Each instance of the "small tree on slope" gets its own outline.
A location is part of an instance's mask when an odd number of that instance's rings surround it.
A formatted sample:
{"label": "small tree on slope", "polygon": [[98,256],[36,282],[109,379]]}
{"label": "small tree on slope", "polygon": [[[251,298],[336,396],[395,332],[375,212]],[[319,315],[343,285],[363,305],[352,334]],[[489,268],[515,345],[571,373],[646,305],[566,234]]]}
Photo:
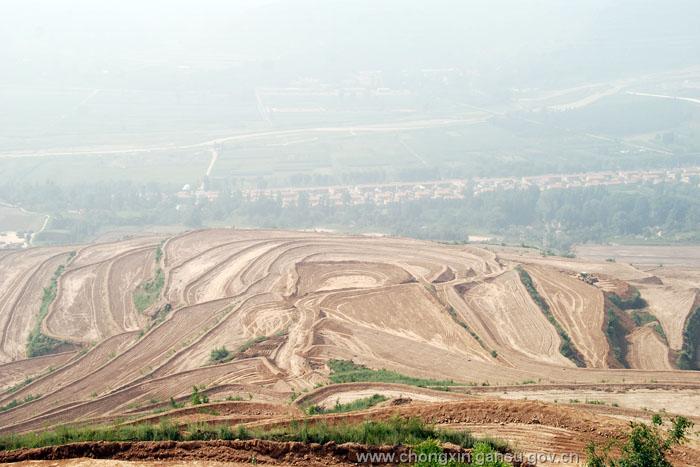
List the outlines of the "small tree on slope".
{"label": "small tree on slope", "polygon": [[671,419],[672,427],[665,435],[661,432],[660,427],[662,423],[661,416],[653,416],[652,425],[638,422],[630,422],[631,430],[627,440],[621,447],[621,456],[614,460],[610,454],[610,444],[603,448],[599,453],[594,443],[589,444],[587,448],[587,466],[592,467],[672,467],[671,463],[666,459],[666,455],[672,447],[686,441],[686,433],[694,424],[686,418],[681,416]]}

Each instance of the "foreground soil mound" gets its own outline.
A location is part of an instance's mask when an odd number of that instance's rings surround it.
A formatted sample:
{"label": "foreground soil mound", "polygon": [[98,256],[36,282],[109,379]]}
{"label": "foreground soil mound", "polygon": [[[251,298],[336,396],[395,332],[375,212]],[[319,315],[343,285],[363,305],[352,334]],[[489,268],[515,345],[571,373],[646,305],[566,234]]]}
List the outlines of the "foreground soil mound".
{"label": "foreground soil mound", "polygon": [[[438,402],[416,402],[409,399],[393,399],[398,402],[354,412],[306,417],[289,416],[251,422],[246,425],[249,430],[273,430],[304,422],[311,429],[314,424],[350,426],[370,420],[377,422],[400,418],[418,417],[441,430],[468,431],[479,437],[500,438],[509,442],[508,452],[513,454],[514,465],[558,465],[562,455],[569,455],[575,465],[584,464],[586,457],[586,446],[592,442],[601,447],[611,441],[624,441],[629,434],[629,419],[647,420],[646,414],[596,405],[585,406],[550,404],[534,401],[514,401],[490,399],[478,399]],[[316,443],[284,442],[253,439],[239,440],[136,442],[84,442],[40,448],[0,451],[0,462],[23,462],[27,465],[91,465],[80,463],[95,459],[136,462],[140,465],[179,465],[183,463],[213,467],[219,463],[274,465],[355,465],[366,455],[392,455],[396,460],[413,452],[407,445],[371,446],[354,443]],[[693,466],[700,453],[700,441],[691,433],[690,443],[673,449],[669,457],[675,466]],[[467,454],[470,450],[445,442],[442,451],[447,454]],[[34,461],[58,461],[50,464],[30,463]],[[219,418],[218,423],[226,425],[226,418]],[[375,461],[375,465],[386,465],[380,461]]]}
{"label": "foreground soil mound", "polygon": [[[403,456],[407,458],[412,451],[409,446],[367,446],[353,443],[339,444],[331,442],[324,444],[308,444],[296,442],[278,442],[258,440],[242,440],[224,441],[212,441],[166,442],[110,442],[76,443],[67,445],[7,452],[0,452],[0,462],[19,462],[37,460],[59,460],[79,458],[166,462],[171,461],[206,461],[252,463],[271,465],[354,465],[361,461],[360,456],[374,454],[389,454],[399,459]],[[443,449],[447,453],[466,453],[470,451],[448,446]],[[389,465],[389,463],[379,462],[374,465]]]}

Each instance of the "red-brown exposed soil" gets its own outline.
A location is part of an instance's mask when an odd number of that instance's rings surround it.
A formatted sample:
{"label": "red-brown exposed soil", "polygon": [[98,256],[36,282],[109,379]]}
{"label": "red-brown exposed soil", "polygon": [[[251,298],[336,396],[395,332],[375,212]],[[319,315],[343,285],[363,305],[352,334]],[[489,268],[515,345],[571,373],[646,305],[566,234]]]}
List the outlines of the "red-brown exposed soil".
{"label": "red-brown exposed soil", "polygon": [[[353,465],[358,461],[358,454],[369,453],[393,453],[398,459],[401,454],[410,452],[409,446],[369,446],[353,443],[337,444],[331,441],[325,444],[255,440],[240,440],[226,441],[218,441],[160,442],[102,442],[80,443],[42,448],[17,450],[9,452],[0,452],[0,462],[17,462],[33,460],[49,460],[79,458],[149,461],[198,460],[265,464],[270,465],[330,466]],[[445,446],[445,452],[464,453],[469,451],[454,447]]]}

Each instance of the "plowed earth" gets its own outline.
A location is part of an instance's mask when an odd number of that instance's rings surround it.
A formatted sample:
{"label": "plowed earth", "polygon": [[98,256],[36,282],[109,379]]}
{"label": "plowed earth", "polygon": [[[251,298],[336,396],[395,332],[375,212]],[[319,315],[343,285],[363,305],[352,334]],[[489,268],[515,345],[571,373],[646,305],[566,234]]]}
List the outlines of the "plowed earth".
{"label": "plowed earth", "polygon": [[[700,381],[698,372],[675,370],[673,355],[681,348],[683,326],[688,315],[697,304],[697,286],[700,272],[692,267],[637,267],[630,264],[538,256],[526,250],[445,245],[400,238],[356,237],[304,232],[219,229],[189,232],[171,237],[152,236],[73,248],[34,248],[0,257],[0,374],[0,405],[30,399],[0,414],[0,434],[32,431],[69,423],[81,424],[160,419],[163,413],[185,422],[208,418],[196,413],[170,413],[170,399],[186,403],[195,384],[217,405],[227,398],[279,406],[271,416],[223,411],[214,421],[253,423],[288,417],[290,395],[310,391],[299,400],[327,406],[383,392],[389,398],[412,399],[411,410],[429,410],[440,424],[468,423],[443,411],[440,404],[468,397],[467,391],[504,386],[503,393],[534,383],[539,387],[528,396],[545,400],[574,399],[583,384],[601,388],[626,385],[614,403],[627,410],[656,407],[662,402],[670,413],[682,411],[672,398],[681,394],[695,402]],[[627,336],[629,369],[608,368],[610,345],[606,337],[603,291],[636,286],[668,338],[662,340],[651,325],[640,325]],[[375,369],[385,369],[414,377],[454,381],[459,387],[449,392],[373,383],[365,386],[330,386],[317,393],[313,387],[329,383],[328,359],[343,359]],[[587,368],[578,368],[560,352],[561,334],[523,285],[515,268],[518,264],[528,271],[538,292],[585,361]],[[47,335],[77,347],[81,351],[25,360],[28,334],[37,326]],[[163,286],[143,313],[134,306],[133,294],[156,276],[157,269],[163,272]],[[62,265],[55,298],[42,322],[37,322],[44,289]],[[489,430],[499,423],[529,424],[522,416],[511,420],[504,409],[498,417],[476,417],[467,422]],[[212,362],[211,351],[225,346],[229,353],[224,362]],[[598,284],[589,284],[579,277],[581,272],[601,276]],[[700,416],[692,401],[685,415]],[[634,391],[650,384],[660,385],[652,391]],[[417,409],[419,401],[436,404]],[[554,431],[541,436],[559,439]],[[591,426],[601,427],[595,414]]]}

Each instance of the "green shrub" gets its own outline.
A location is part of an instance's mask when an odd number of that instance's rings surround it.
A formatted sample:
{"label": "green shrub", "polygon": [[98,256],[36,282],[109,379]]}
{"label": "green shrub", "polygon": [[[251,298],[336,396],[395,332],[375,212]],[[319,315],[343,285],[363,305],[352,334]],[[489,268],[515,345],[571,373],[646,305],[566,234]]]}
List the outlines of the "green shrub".
{"label": "green shrub", "polygon": [[655,415],[650,426],[639,422],[630,422],[631,430],[625,442],[620,447],[620,456],[614,459],[610,452],[615,443],[610,443],[600,450],[593,442],[587,446],[587,466],[592,467],[673,467],[666,457],[669,450],[674,446],[687,440],[686,434],[693,425],[686,417],[677,417],[672,420],[672,427],[666,434],[662,433],[660,427],[663,421],[659,415]]}
{"label": "green shrub", "polygon": [[153,279],[142,284],[134,291],[133,297],[134,305],[139,312],[143,312],[156,302],[159,297],[165,282],[165,277],[161,268],[157,268],[155,275]]}
{"label": "green shrub", "polygon": [[183,407],[183,404],[176,402],[176,400],[171,395],[169,402],[170,407],[174,409],[181,408]]}
{"label": "green shrub", "polygon": [[30,384],[34,381],[34,377],[26,377],[24,380],[8,388],[5,392],[7,394],[11,394],[18,391],[20,389]]}
{"label": "green shrub", "polygon": [[440,462],[439,455],[443,453],[443,449],[438,441],[433,439],[428,439],[414,446],[413,450],[417,456],[418,461],[414,465],[417,467],[437,467],[441,465],[446,465],[452,467],[458,467],[465,464],[459,464],[452,462],[445,464]]}
{"label": "green shrub", "polygon": [[210,354],[210,362],[222,363],[230,360],[231,355],[230,351],[227,350],[225,346],[221,346],[223,347],[213,349]]}
{"label": "green shrub", "polygon": [[199,405],[208,403],[209,399],[207,395],[200,392],[200,389],[195,385],[190,395],[190,401],[192,405]]}
{"label": "green shrub", "polygon": [[471,462],[468,464],[444,456],[444,451],[438,440],[433,439],[429,439],[417,444],[413,448],[417,461],[414,465],[420,467],[466,467],[470,466],[491,467],[510,467],[510,465],[502,460],[499,452],[488,442],[481,441],[474,444],[471,454]]}

